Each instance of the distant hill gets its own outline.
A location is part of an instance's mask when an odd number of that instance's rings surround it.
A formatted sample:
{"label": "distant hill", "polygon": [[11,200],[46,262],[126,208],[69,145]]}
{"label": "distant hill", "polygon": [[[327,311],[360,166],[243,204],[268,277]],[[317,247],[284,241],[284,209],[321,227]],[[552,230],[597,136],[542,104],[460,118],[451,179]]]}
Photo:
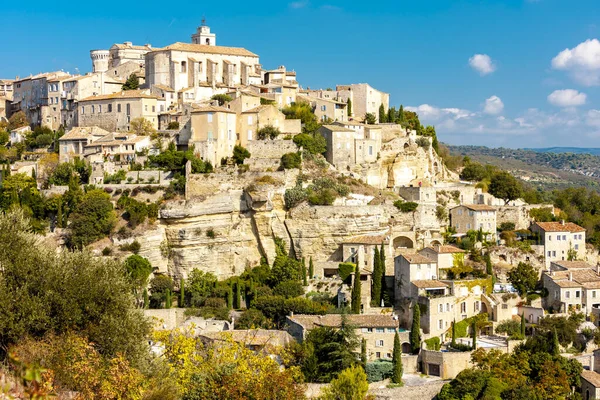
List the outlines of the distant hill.
{"label": "distant hill", "polygon": [[589,154],[593,155],[600,156],[600,148],[589,148],[567,147],[552,147],[548,148],[525,148],[522,150],[526,150],[544,153],[564,153],[585,154]]}
{"label": "distant hill", "polygon": [[[490,148],[479,146],[449,146],[448,147],[452,154],[459,154],[463,156],[468,156],[475,161],[496,166],[509,171],[521,179],[530,183],[534,186],[545,190],[560,189],[572,186],[583,186],[596,189],[600,188],[600,149],[590,148],[565,148],[559,147],[543,149],[524,149]],[[591,153],[595,151],[596,155]]]}

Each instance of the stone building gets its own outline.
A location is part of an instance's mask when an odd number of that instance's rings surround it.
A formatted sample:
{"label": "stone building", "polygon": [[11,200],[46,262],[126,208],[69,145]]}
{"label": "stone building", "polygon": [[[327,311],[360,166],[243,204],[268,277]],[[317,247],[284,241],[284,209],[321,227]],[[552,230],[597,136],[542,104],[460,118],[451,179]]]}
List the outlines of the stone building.
{"label": "stone building", "polygon": [[405,298],[416,298],[421,288],[420,281],[427,287],[427,283],[436,281],[439,276],[438,267],[436,262],[420,254],[401,254],[395,257],[395,278],[396,284],[395,297],[397,302]]}
{"label": "stone building", "polygon": [[374,271],[374,256],[375,248],[381,249],[381,245],[390,240],[386,234],[380,235],[369,235],[353,237],[346,240],[342,245],[342,262],[349,262],[371,271]]}
{"label": "stone building", "polygon": [[20,143],[25,141],[27,137],[32,131],[30,127],[29,126],[25,126],[23,127],[17,128],[13,130],[11,130],[9,137],[9,142],[12,144]]}
{"label": "stone building", "polygon": [[323,123],[340,122],[347,121],[348,118],[347,113],[347,104],[339,101],[314,97],[308,96],[302,96],[298,95],[296,99],[306,102],[310,104],[314,113],[319,121]]}
{"label": "stone building", "polygon": [[272,101],[281,108],[288,106],[297,101],[298,88],[294,85],[275,83],[270,83],[268,84],[250,84],[249,89],[267,99]]}
{"label": "stone building", "polygon": [[[410,353],[409,332],[404,330],[399,330],[397,317],[390,315],[377,315],[361,314],[359,315],[348,315],[348,321],[356,327],[355,332],[360,339],[366,339],[367,355],[367,360],[372,361],[383,358],[391,359],[393,354],[393,343],[396,332],[398,332],[400,337],[403,353]],[[327,314],[329,315],[291,315],[286,318],[287,331],[297,340],[301,342],[305,339],[308,332],[314,328],[324,326],[338,328],[341,323],[341,315]]]}
{"label": "stone building", "polygon": [[0,96],[12,101],[13,97],[13,88],[14,80],[10,79],[0,79]]}
{"label": "stone building", "polygon": [[108,50],[90,50],[90,56],[92,60],[92,72],[106,72],[121,65],[132,62],[139,67],[143,67],[145,63],[145,54],[155,49],[150,44],[146,44],[142,46],[135,45],[131,42],[125,42],[123,43],[115,44]]}
{"label": "stone building", "polygon": [[327,143],[326,158],[329,163],[341,170],[351,167],[357,164],[372,163],[377,161],[379,152],[381,148],[381,140],[380,131],[374,130],[365,130],[363,135],[357,133],[353,130],[339,125],[322,125],[317,132],[325,138]]}
{"label": "stone building", "polygon": [[419,251],[419,253],[436,262],[438,267],[439,273],[443,274],[441,270],[446,270],[456,266],[457,262],[462,262],[464,259],[465,251],[457,247],[450,245],[434,245],[432,246],[426,247]]}
{"label": "stone building", "polygon": [[232,153],[237,140],[236,130],[237,126],[237,117],[236,113],[225,107],[211,106],[207,106],[198,109],[194,109],[191,114],[191,135],[188,146],[194,146],[196,152],[203,160],[208,161],[214,166],[220,165],[222,159],[231,157]]}
{"label": "stone building", "polygon": [[336,87],[337,93],[336,100],[346,103],[350,98],[352,102],[352,115],[357,118],[362,119],[368,113],[374,114],[378,122],[379,114],[379,107],[383,104],[385,110],[389,110],[389,94],[375,89],[368,84],[364,83],[359,84],[343,85],[339,85]]}
{"label": "stone building", "polygon": [[576,259],[585,259],[586,249],[585,251],[586,230],[576,224],[569,222],[562,221],[560,222],[536,222],[531,227],[531,231],[539,234],[544,248],[545,262],[546,268],[550,267],[552,261],[567,260],[569,255],[569,250],[576,251]]}
{"label": "stone building", "polygon": [[68,132],[59,139],[59,162],[63,163],[73,161],[73,159],[78,158],[83,159],[85,156],[85,150],[87,145],[109,134],[109,132],[97,127],[76,127]]}
{"label": "stone building", "polygon": [[130,122],[137,118],[144,118],[150,122],[156,130],[158,127],[158,114],[159,104],[163,104],[162,99],[141,90],[128,90],[106,95],[92,96],[79,101],[78,118],[79,122],[79,126],[96,126],[109,131],[129,131],[131,128]]}
{"label": "stone building", "polygon": [[595,350],[590,358],[589,366],[588,370],[584,369],[581,374],[581,391],[582,399],[587,400],[595,400],[600,399],[600,350]]}
{"label": "stone building", "polygon": [[488,233],[490,237],[496,237],[496,208],[482,204],[468,204],[455,207],[450,210],[450,225],[455,229],[457,233],[466,233],[471,230],[481,230]]}
{"label": "stone building", "polygon": [[122,133],[111,133],[99,139],[91,142],[85,146],[85,157],[91,162],[102,162],[103,160],[116,161],[123,163],[128,163],[135,162],[138,153],[150,148],[151,141],[149,136],[138,136],[134,134]]}
{"label": "stone building", "polygon": [[286,119],[285,115],[275,105],[259,105],[258,107],[244,111],[238,116],[238,125],[237,130],[239,137],[240,144],[245,147],[249,141],[258,139],[258,131],[267,126],[272,126],[280,130],[283,135],[289,134],[293,135],[301,133],[301,120],[297,119]]}
{"label": "stone building", "polygon": [[563,313],[573,311],[582,312],[586,315],[590,314],[593,308],[598,308],[600,305],[600,271],[598,267],[594,267],[582,261],[554,261],[550,263],[550,270],[542,272],[542,284],[547,289],[549,294],[543,300],[543,304],[546,309],[550,308]]}
{"label": "stone building", "polygon": [[265,84],[283,84],[287,86],[294,86],[298,87],[297,76],[296,71],[287,71],[286,66],[279,66],[276,70],[264,71],[264,76],[263,80]]}

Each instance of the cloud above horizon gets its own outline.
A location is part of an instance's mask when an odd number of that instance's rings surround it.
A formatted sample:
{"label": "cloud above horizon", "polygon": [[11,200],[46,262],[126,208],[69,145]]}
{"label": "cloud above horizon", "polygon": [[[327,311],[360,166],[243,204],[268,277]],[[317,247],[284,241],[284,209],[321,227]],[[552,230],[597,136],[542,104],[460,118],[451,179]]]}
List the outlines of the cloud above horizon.
{"label": "cloud above horizon", "polygon": [[491,57],[486,54],[476,54],[469,58],[469,65],[482,76],[484,76],[493,73],[497,68],[493,61],[492,61]]}
{"label": "cloud above horizon", "polygon": [[547,98],[548,102],[553,105],[559,107],[575,107],[583,105],[586,103],[587,96],[586,94],[573,89],[565,89],[563,90],[556,90],[550,94]]}
{"label": "cloud above horizon", "polygon": [[562,51],[556,56],[552,60],[551,64],[553,69],[565,71],[570,75],[572,79],[581,84],[587,86],[596,86],[600,85],[600,41],[597,39],[589,39],[570,49],[568,48]]}
{"label": "cloud above horizon", "polygon": [[502,101],[498,96],[494,95],[487,99],[486,100],[484,106],[484,113],[491,115],[496,115],[501,113],[504,109],[504,105]]}
{"label": "cloud above horizon", "polygon": [[288,7],[294,9],[300,9],[305,7],[310,3],[307,1],[295,1],[288,4]]}

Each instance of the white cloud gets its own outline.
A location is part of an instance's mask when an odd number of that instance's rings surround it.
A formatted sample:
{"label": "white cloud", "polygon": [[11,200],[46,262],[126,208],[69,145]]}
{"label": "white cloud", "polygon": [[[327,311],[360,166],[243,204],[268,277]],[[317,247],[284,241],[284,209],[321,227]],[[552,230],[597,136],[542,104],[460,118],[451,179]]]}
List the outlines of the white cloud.
{"label": "white cloud", "polygon": [[596,86],[600,85],[600,41],[597,39],[589,39],[570,49],[568,48],[560,52],[552,61],[552,66],[554,69],[567,71],[577,82],[587,86]]}
{"label": "white cloud", "polygon": [[310,3],[307,1],[296,1],[289,3],[288,6],[293,9],[300,9],[305,7]]}
{"label": "white cloud", "polygon": [[484,54],[476,54],[469,59],[469,65],[475,70],[482,76],[487,75],[492,73],[496,70],[496,66],[488,55]]}
{"label": "white cloud", "polygon": [[587,112],[586,117],[586,121],[587,125],[594,127],[600,128],[600,110],[598,110],[592,109]]}
{"label": "white cloud", "polygon": [[486,99],[484,107],[484,113],[492,115],[496,115],[502,113],[503,109],[504,109],[504,105],[501,99],[498,97],[494,95],[487,99]]}
{"label": "white cloud", "polygon": [[587,96],[586,94],[573,89],[566,89],[562,90],[556,90],[550,94],[547,98],[549,103],[558,107],[575,107],[580,106],[586,103]]}

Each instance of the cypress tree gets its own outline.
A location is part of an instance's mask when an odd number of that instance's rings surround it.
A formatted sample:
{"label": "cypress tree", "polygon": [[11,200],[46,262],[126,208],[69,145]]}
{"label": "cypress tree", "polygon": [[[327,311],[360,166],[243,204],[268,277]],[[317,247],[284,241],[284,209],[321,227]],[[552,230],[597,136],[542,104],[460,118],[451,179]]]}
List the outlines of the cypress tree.
{"label": "cypress tree", "polygon": [[233,305],[233,290],[231,286],[229,286],[227,296],[227,305],[228,309],[232,309]]}
{"label": "cypress tree", "polygon": [[379,307],[381,296],[381,274],[382,274],[380,253],[377,246],[375,246],[374,253],[373,271],[372,280],[371,305],[375,307]]}
{"label": "cypress tree", "polygon": [[241,307],[241,284],[239,280],[238,280],[235,285],[236,287],[233,306],[234,308],[235,309],[240,309]]}
{"label": "cypress tree", "polygon": [[59,228],[63,228],[63,219],[62,202],[62,198],[59,198],[58,200],[57,211],[57,225]]}
{"label": "cypress tree", "polygon": [[400,107],[398,113],[397,119],[400,124],[405,123],[405,116],[404,112],[403,105],[400,105]]}
{"label": "cypress tree", "polygon": [[493,274],[493,268],[489,251],[487,253],[486,251],[484,258],[485,258],[486,268],[486,272],[488,276],[494,275]]}
{"label": "cypress tree", "polygon": [[360,314],[361,310],[361,290],[360,273],[359,266],[356,266],[354,281],[351,297],[351,309],[354,314]]}
{"label": "cypress tree", "polygon": [[420,329],[420,308],[418,304],[415,304],[413,308],[413,319],[411,328],[410,337],[411,352],[414,354],[418,354],[420,349],[421,344]]}
{"label": "cypress tree", "polygon": [[[381,279],[381,297],[387,304],[387,294],[386,273],[386,260],[384,244],[382,242],[380,250],[380,259],[381,259],[380,263],[382,272]],[[381,300],[380,298],[380,303],[378,304],[381,304]]]}
{"label": "cypress tree", "polygon": [[388,116],[387,118],[388,122],[392,123],[395,121],[396,117],[396,111],[394,107],[390,107],[388,111]]}
{"label": "cypress tree", "polygon": [[551,347],[551,354],[555,355],[559,355],[560,353],[560,346],[557,333],[556,328],[554,328],[553,333]]}
{"label": "cypress tree", "polygon": [[352,115],[352,102],[350,98],[348,98],[347,103],[347,113],[348,117],[351,117]]}
{"label": "cypress tree", "polygon": [[302,274],[303,286],[308,286],[307,277],[307,273],[305,260],[306,259],[302,258]]}
{"label": "cypress tree", "polygon": [[148,308],[149,304],[149,298],[147,289],[144,289],[143,294],[143,308],[146,309]]}
{"label": "cypress tree", "polygon": [[379,110],[379,123],[386,123],[387,121],[387,114],[386,112],[383,104],[381,104]]}
{"label": "cypress tree", "polygon": [[308,274],[310,279],[314,278],[314,268],[312,256],[311,256],[309,261],[309,265]]}
{"label": "cypress tree", "polygon": [[521,316],[520,326],[521,336],[524,340],[525,337],[526,331],[526,321],[523,313]]}
{"label": "cypress tree", "polygon": [[477,321],[473,320],[472,325],[472,347],[474,351],[476,348],[476,343],[477,329],[476,322]]}
{"label": "cypress tree", "polygon": [[366,370],[367,360],[366,339],[364,338],[362,338],[361,343],[361,363],[364,369]]}
{"label": "cypress tree", "polygon": [[456,335],[455,320],[453,320],[451,327],[452,335],[451,347],[455,347],[456,343]]}
{"label": "cypress tree", "polygon": [[180,281],[180,295],[179,302],[178,306],[181,308],[185,307],[185,283],[183,278],[181,278]]}
{"label": "cypress tree", "polygon": [[399,384],[402,382],[403,368],[401,356],[401,347],[398,332],[396,332],[394,338],[393,357],[392,361],[393,367],[392,373],[391,382],[395,384]]}
{"label": "cypress tree", "polygon": [[170,309],[171,307],[171,293],[170,289],[167,289],[165,293],[165,307],[166,309]]}

